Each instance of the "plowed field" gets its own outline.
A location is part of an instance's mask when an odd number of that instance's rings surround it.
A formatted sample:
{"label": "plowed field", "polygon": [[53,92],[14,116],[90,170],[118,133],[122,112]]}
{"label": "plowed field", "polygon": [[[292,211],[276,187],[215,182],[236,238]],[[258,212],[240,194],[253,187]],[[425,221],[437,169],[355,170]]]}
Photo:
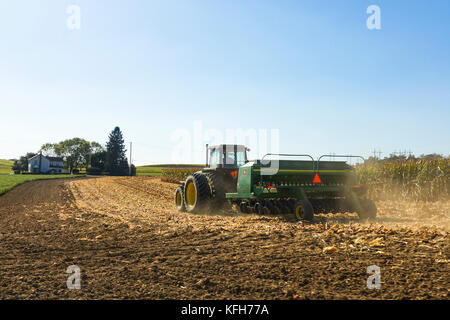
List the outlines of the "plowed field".
{"label": "plowed field", "polygon": [[[374,224],[360,224],[355,214],[318,215],[314,224],[295,223],[290,217],[243,215],[231,210],[204,215],[195,215],[174,211],[172,200],[175,185],[149,177],[106,177],[69,180],[34,181],[19,186],[0,198],[0,299],[7,299],[107,299],[224,299],[450,299],[450,250],[449,223],[450,203],[416,204],[385,202],[379,202],[379,217]],[[81,290],[67,289],[67,266],[77,265],[81,271]],[[381,289],[367,289],[367,267],[372,265],[380,267]]]}

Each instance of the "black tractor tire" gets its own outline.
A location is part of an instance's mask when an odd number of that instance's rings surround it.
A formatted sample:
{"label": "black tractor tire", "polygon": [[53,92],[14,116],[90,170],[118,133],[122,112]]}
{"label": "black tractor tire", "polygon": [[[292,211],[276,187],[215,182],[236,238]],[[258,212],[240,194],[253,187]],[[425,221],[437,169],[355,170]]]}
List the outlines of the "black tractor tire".
{"label": "black tractor tire", "polygon": [[279,206],[281,213],[286,214],[290,212],[290,210],[288,206],[288,202],[286,200],[283,200],[279,201]]}
{"label": "black tractor tire", "polygon": [[265,204],[268,209],[269,209],[270,213],[271,214],[275,214],[275,210],[274,205],[272,200],[270,200],[266,201],[266,204]]}
{"label": "black tractor tire", "polygon": [[197,172],[187,177],[184,186],[184,201],[187,212],[194,213],[199,213],[209,211],[210,207],[210,189],[209,185],[208,180],[204,174],[200,172]]}
{"label": "black tractor tire", "polygon": [[281,213],[280,207],[276,204],[274,204],[271,210],[271,213],[274,215],[280,215]]}
{"label": "black tractor tire", "polygon": [[256,204],[254,206],[254,212],[259,215],[261,215],[263,213],[262,210],[263,206],[260,202],[256,202]]}
{"label": "black tractor tire", "polygon": [[286,202],[288,202],[288,206],[290,211],[289,212],[289,213],[294,214],[295,212],[295,206],[297,201],[294,199],[290,199]]}
{"label": "black tractor tire", "polygon": [[311,222],[313,221],[314,216],[314,212],[313,207],[310,201],[308,200],[300,200],[296,202],[295,207],[294,216],[297,221],[304,220]]}
{"label": "black tractor tire", "polygon": [[243,201],[239,204],[239,208],[241,213],[250,213],[251,210],[248,204],[248,203]]}
{"label": "black tractor tire", "polygon": [[226,192],[224,183],[223,178],[219,173],[215,172],[207,172],[209,173],[205,174],[206,178],[207,178],[210,190],[211,199],[210,203],[211,209],[221,209],[224,205],[226,203],[225,192]]}
{"label": "black tractor tire", "polygon": [[377,210],[377,208],[375,204],[372,200],[368,199],[360,199],[359,201],[361,209],[361,210],[357,212],[360,219],[363,220],[372,220],[376,218]]}
{"label": "black tractor tire", "polygon": [[174,196],[174,203],[177,210],[181,212],[185,212],[186,210],[185,202],[184,197],[184,185],[180,185],[176,190]]}

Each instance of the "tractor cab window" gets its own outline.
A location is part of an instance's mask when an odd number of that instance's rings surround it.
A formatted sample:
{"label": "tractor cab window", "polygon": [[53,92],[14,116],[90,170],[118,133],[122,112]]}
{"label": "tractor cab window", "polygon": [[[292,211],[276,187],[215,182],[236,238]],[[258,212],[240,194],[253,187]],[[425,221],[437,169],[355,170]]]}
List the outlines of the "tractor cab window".
{"label": "tractor cab window", "polygon": [[229,166],[231,167],[235,167],[236,160],[235,159],[235,155],[234,151],[230,151],[232,152],[225,152],[225,154],[224,161],[225,159],[224,165],[225,167]]}
{"label": "tractor cab window", "polygon": [[243,151],[237,151],[236,154],[236,162],[237,166],[241,166],[245,164],[245,152]]}
{"label": "tractor cab window", "polygon": [[245,164],[246,160],[245,150],[240,151],[228,150],[224,152],[222,148],[218,149],[213,149],[210,151],[209,164],[210,168],[216,168],[219,164],[229,168],[235,168],[241,166]]}
{"label": "tractor cab window", "polygon": [[221,161],[221,156],[220,158],[221,152],[217,149],[212,149],[210,153],[210,167],[212,168],[216,168],[219,163],[220,165]]}

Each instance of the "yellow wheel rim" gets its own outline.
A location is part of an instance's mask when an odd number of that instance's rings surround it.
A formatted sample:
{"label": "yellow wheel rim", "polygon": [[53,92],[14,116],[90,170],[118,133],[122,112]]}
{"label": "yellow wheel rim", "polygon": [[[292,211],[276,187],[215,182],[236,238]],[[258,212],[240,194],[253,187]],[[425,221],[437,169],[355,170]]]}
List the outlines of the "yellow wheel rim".
{"label": "yellow wheel rim", "polygon": [[181,206],[182,200],[181,196],[181,192],[177,192],[176,197],[176,204],[177,206]]}
{"label": "yellow wheel rim", "polygon": [[299,205],[296,208],[296,215],[297,219],[302,220],[304,217],[304,210],[303,206]]}
{"label": "yellow wheel rim", "polygon": [[196,189],[195,184],[191,182],[191,183],[188,184],[186,191],[186,200],[188,205],[193,206],[195,205],[196,199]]}

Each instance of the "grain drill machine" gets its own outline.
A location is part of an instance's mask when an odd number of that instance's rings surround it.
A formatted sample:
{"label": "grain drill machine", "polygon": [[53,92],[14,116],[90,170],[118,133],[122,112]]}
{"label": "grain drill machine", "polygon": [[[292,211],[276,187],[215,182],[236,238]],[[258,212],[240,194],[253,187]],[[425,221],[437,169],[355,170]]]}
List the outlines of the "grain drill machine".
{"label": "grain drill machine", "polygon": [[[205,168],[191,175],[176,189],[174,199],[176,208],[180,211],[186,211],[194,213],[206,212],[219,209],[226,203],[236,204],[242,213],[273,214],[291,214],[298,220],[313,220],[314,213],[358,212],[360,219],[372,219],[376,217],[376,207],[373,201],[364,197],[366,188],[358,184],[356,174],[352,166],[343,161],[324,161],[331,155],[324,155],[315,160],[308,154],[267,154],[260,160],[248,161],[247,156],[247,147],[240,145],[218,145],[207,147],[207,164]],[[296,160],[264,159],[275,157],[297,158]],[[340,158],[363,157],[355,156],[332,155],[332,157]],[[301,158],[308,160],[297,160]]]}

